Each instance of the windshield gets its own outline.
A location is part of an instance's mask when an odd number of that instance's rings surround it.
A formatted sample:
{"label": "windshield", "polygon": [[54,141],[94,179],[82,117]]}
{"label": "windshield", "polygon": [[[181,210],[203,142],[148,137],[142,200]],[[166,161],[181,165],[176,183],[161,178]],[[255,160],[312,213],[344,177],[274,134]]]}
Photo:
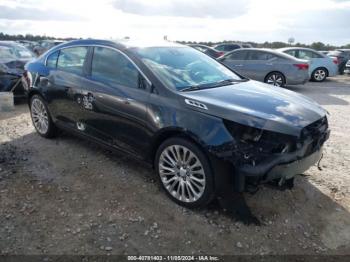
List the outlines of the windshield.
{"label": "windshield", "polygon": [[11,53],[11,52],[10,48],[6,47],[0,46],[0,55],[1,59],[6,59],[4,60],[13,59],[17,58]]}
{"label": "windshield", "polygon": [[199,87],[203,85],[208,86],[208,85],[230,80],[242,80],[239,76],[234,73],[213,59],[199,51],[189,47],[150,47],[146,48],[140,48],[133,50],[150,69],[165,85],[175,90],[181,91],[183,89],[193,86]]}
{"label": "windshield", "polygon": [[9,46],[3,47],[5,46],[0,47],[0,56],[1,58],[12,59],[28,59],[33,58],[35,57],[33,53],[26,48],[22,46],[18,45],[14,45],[16,46]]}

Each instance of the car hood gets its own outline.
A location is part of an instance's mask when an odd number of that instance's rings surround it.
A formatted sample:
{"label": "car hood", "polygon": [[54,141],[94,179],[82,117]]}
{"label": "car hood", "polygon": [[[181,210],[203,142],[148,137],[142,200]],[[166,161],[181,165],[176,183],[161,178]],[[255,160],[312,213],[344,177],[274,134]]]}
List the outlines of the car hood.
{"label": "car hood", "polygon": [[[302,128],[318,120],[326,115],[326,111],[313,100],[292,91],[258,82],[250,80],[250,81],[214,88],[181,93],[185,104],[193,109],[228,120],[252,127],[278,132],[295,136],[299,136]],[[201,106],[193,105],[192,101],[201,103]]]}
{"label": "car hood", "polygon": [[33,59],[2,59],[1,58],[0,63],[5,65],[8,69],[7,73],[15,75],[22,75],[24,71],[24,67],[26,63],[32,60]]}

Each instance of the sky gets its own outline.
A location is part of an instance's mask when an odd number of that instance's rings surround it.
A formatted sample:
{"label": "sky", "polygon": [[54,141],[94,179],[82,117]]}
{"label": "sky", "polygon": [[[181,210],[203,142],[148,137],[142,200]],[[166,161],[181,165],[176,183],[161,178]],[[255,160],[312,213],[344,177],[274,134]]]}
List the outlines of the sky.
{"label": "sky", "polygon": [[147,38],[160,39],[166,35],[169,40],[204,41],[211,41],[234,40],[260,42],[270,41],[280,41],[287,42],[288,38],[293,37],[295,41],[308,44],[319,41],[329,44],[338,45],[350,44],[350,0],[0,0],[0,32],[11,34],[36,34],[60,37],[72,37],[113,39],[122,38],[128,36],[132,38]]}

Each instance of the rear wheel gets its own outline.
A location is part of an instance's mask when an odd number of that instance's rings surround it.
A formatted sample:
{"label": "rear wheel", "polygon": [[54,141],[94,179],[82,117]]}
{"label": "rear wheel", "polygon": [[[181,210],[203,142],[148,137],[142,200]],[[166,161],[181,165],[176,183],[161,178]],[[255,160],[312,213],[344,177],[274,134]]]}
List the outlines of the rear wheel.
{"label": "rear wheel", "polygon": [[155,167],[161,183],[168,196],[177,203],[184,206],[193,208],[207,205],[214,197],[214,189],[212,172],[207,158],[201,149],[193,143],[183,138],[170,138],[161,144],[157,152],[155,159]]}
{"label": "rear wheel", "polygon": [[30,109],[32,121],[35,128],[38,133],[42,136],[48,138],[55,136],[56,132],[56,128],[52,121],[47,107],[45,102],[41,96],[37,95],[33,95],[31,98],[30,103]]}
{"label": "rear wheel", "polygon": [[284,75],[278,72],[272,72],[268,74],[265,79],[265,83],[276,86],[281,87],[282,87],[286,84]]}
{"label": "rear wheel", "polygon": [[316,68],[312,73],[311,77],[313,81],[320,82],[324,81],[327,77],[328,73],[326,69],[324,68]]}

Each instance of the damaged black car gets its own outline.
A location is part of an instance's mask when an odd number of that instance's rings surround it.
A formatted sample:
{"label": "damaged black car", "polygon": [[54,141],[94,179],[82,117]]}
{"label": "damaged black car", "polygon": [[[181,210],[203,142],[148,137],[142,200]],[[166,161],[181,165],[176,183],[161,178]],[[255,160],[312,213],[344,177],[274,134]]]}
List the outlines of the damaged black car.
{"label": "damaged black car", "polygon": [[15,98],[19,98],[25,95],[21,80],[24,70],[24,65],[29,61],[35,58],[35,55],[29,50],[25,47],[15,42],[7,41],[0,41],[0,92],[13,92]]}
{"label": "damaged black car", "polygon": [[35,61],[27,64],[23,80],[29,96],[29,103],[33,124],[42,137],[53,137],[58,129],[63,129],[115,149],[121,150],[149,162],[153,166],[162,186],[169,197],[176,202],[187,207],[205,206],[216,197],[222,197],[224,191],[239,192],[249,191],[261,184],[276,181],[281,186],[316,163],[322,155],[322,148],[330,133],[326,111],[314,101],[297,93],[244,78],[218,62],[193,48],[168,42],[150,43],[133,41],[117,42],[98,40],[78,40],[55,47]]}

